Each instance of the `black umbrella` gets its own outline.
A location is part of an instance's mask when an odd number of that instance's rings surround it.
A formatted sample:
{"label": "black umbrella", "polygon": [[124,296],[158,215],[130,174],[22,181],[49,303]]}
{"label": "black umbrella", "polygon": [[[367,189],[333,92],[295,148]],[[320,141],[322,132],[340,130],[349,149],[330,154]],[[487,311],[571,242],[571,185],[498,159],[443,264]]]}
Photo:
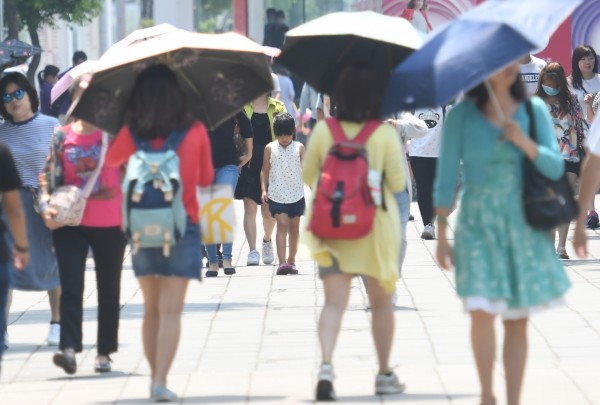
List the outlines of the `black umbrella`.
{"label": "black umbrella", "polygon": [[306,81],[316,90],[327,93],[331,92],[341,68],[359,62],[366,62],[388,75],[398,64],[415,50],[421,46],[424,37],[404,18],[387,16],[370,11],[362,12],[344,12],[332,13],[306,23],[287,32],[281,55],[276,59],[293,73]]}
{"label": "black umbrella", "polygon": [[124,123],[125,115],[133,86],[139,73],[152,64],[162,63],[170,67],[178,78],[180,86],[186,94],[190,109],[195,118],[202,120],[209,128],[213,128],[234,115],[247,103],[272,90],[272,79],[263,47],[243,36],[235,33],[219,34],[199,34],[177,29],[177,30],[126,46],[113,48],[101,57],[94,69],[93,77],[84,93],[74,107],[72,114],[112,133],[116,133]]}

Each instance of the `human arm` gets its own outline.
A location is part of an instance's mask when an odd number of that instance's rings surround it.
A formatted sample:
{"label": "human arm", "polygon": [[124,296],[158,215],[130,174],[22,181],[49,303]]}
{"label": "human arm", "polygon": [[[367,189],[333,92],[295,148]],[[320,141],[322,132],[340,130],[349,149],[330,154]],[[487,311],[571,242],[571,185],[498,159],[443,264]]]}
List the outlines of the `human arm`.
{"label": "human arm", "polygon": [[271,152],[270,143],[265,148],[260,178],[261,182],[261,199],[264,203],[268,203],[268,194],[267,196],[268,188],[268,181],[271,167],[270,162]]}
{"label": "human arm", "polygon": [[199,171],[199,185],[205,187],[210,185],[213,183],[214,175],[214,169],[211,150],[210,139],[205,127],[202,123],[196,122],[189,130],[196,132],[200,139],[199,156],[200,160]]}
{"label": "human arm", "polygon": [[245,145],[245,154],[240,157],[238,167],[239,172],[241,172],[242,167],[250,162],[252,157],[253,149],[253,131],[251,123],[244,111],[240,111],[236,116],[241,136],[244,141]]}
{"label": "human arm", "polygon": [[109,167],[120,167],[126,163],[131,155],[137,150],[131,133],[125,125],[117,134],[109,145],[108,149],[105,156],[105,164]]}
{"label": "human arm", "polygon": [[390,122],[396,129],[398,133],[402,139],[406,140],[414,138],[419,138],[425,136],[428,132],[428,128],[425,122],[415,116],[409,112],[401,112],[398,118],[390,120]]}

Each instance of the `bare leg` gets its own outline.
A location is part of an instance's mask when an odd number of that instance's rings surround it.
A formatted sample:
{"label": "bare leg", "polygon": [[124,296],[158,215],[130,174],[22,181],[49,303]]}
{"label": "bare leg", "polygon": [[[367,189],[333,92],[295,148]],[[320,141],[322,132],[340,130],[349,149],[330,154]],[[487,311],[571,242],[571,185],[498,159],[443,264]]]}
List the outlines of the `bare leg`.
{"label": "bare leg", "polygon": [[143,349],[151,370],[151,378],[153,382],[156,374],[156,358],[157,344],[159,325],[159,295],[160,289],[159,282],[159,278],[151,276],[138,278],[139,283],[144,297],[144,312],[142,330]]}
{"label": "bare leg", "polygon": [[295,264],[297,251],[298,251],[299,239],[299,231],[300,221],[301,217],[293,217],[295,218],[290,218],[289,223],[289,231],[288,229],[289,237],[289,242],[288,263],[291,264]]}
{"label": "bare leg", "polygon": [[273,231],[275,227],[276,223],[275,219],[272,217],[267,204],[263,203],[261,206],[261,212],[263,220],[264,237],[264,241],[267,242],[271,240]]}
{"label": "bare leg", "polygon": [[61,287],[59,286],[52,290],[48,291],[49,302],[50,306],[51,314],[51,322],[60,322],[60,305]]}
{"label": "bare leg", "polygon": [[181,316],[189,279],[180,277],[160,277],[159,316],[159,325],[157,337],[156,364],[156,370],[153,382],[155,384],[166,386],[167,375],[169,371],[177,351],[180,337],[181,323]]}
{"label": "bare leg", "polygon": [[372,311],[372,333],[378,358],[379,366],[379,373],[384,374],[390,372],[389,361],[393,339],[395,326],[395,322],[392,303],[392,294],[387,292],[380,284],[377,280],[371,277],[367,277],[366,287]]}
{"label": "bare leg", "polygon": [[[569,227],[570,223],[557,228],[558,232],[559,238],[557,249],[565,248],[568,235]],[[565,174],[572,188],[574,193],[576,193],[577,183],[577,175],[569,172]]]}
{"label": "bare leg", "polygon": [[287,214],[277,214],[275,217],[277,225],[276,238],[276,246],[279,264],[279,265],[286,264],[286,249],[287,239],[289,224],[290,220]]}
{"label": "bare leg", "polygon": [[320,317],[318,327],[318,332],[322,355],[322,363],[331,363],[333,353],[341,325],[342,320],[349,298],[352,275],[341,273],[327,276],[323,279],[325,302]]}
{"label": "bare leg", "polygon": [[476,362],[481,386],[481,405],[487,405],[494,404],[495,401],[492,390],[493,372],[493,366],[495,358],[495,345],[494,316],[482,311],[471,311],[471,335],[472,347]]}
{"label": "bare leg", "polygon": [[527,347],[527,318],[514,321],[504,321],[505,333],[503,359],[506,378],[507,392],[507,401],[508,405],[518,405],[522,387],[528,348]]}
{"label": "bare leg", "polygon": [[257,236],[256,221],[256,217],[258,204],[250,198],[243,198],[244,208],[244,229],[245,235],[248,241],[250,251],[256,250],[256,240]]}

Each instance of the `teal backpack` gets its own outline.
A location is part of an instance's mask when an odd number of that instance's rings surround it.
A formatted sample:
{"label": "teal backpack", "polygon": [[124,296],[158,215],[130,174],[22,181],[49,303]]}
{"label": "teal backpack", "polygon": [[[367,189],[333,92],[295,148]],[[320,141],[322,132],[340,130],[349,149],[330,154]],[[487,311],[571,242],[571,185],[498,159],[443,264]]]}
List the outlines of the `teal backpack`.
{"label": "teal backpack", "polygon": [[141,140],[132,134],[137,150],[129,159],[122,185],[123,199],[122,209],[124,230],[132,245],[132,254],[136,254],[140,248],[162,248],[164,256],[168,257],[172,246],[184,236],[187,216],[183,203],[179,161],[176,151],[187,131],[173,131],[168,137],[160,150],[153,150],[147,140]]}

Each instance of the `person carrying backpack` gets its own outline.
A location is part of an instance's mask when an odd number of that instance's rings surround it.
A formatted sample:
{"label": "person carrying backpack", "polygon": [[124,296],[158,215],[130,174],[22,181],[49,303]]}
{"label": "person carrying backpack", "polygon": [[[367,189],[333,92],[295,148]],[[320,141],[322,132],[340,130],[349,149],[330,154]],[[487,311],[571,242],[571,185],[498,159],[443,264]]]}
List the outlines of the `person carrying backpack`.
{"label": "person carrying backpack", "polygon": [[[393,195],[406,187],[405,173],[402,166],[402,147],[393,126],[379,122],[379,113],[385,82],[381,74],[368,66],[351,66],[341,71],[334,93],[337,101],[337,118],[319,122],[315,127],[303,163],[303,179],[314,190],[307,214],[308,227],[304,239],[319,267],[319,275],[324,284],[325,302],[318,325],[318,332],[322,354],[322,364],[319,371],[316,394],[317,400],[334,400],[332,356],[344,312],[348,302],[353,276],[364,275],[367,280],[366,286],[372,311],[372,325],[379,366],[375,387],[376,395],[401,393],[405,388],[388,365],[394,331],[394,314],[391,300],[398,274],[397,270],[400,241],[400,215]],[[365,183],[368,179],[370,188],[365,191]]]}
{"label": "person carrying backpack", "polygon": [[120,166],[128,162],[123,188],[124,227],[133,247],[132,264],[144,297],[144,316],[142,330],[144,350],[151,369],[150,398],[156,402],[172,402],[177,400],[177,395],[166,388],[168,372],[176,353],[180,332],[182,310],[189,280],[201,278],[201,242],[198,218],[199,208],[196,193],[197,186],[211,185],[214,174],[209,137],[203,123],[191,121],[186,108],[185,97],[173,72],[166,65],[158,64],[147,68],[139,74],[133,89],[129,104],[126,123],[107,152],[106,165]]}

